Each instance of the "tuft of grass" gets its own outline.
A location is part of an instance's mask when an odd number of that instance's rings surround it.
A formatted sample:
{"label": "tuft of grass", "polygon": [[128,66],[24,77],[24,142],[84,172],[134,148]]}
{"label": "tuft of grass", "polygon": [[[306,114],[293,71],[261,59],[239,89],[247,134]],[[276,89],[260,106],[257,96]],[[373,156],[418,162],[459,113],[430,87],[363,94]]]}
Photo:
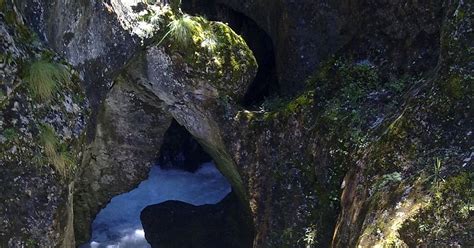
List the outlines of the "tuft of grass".
{"label": "tuft of grass", "polygon": [[26,72],[26,77],[24,78],[28,85],[29,90],[33,97],[39,100],[45,101],[49,101],[54,93],[58,90],[59,86],[65,83],[70,80],[70,74],[66,67],[60,64],[54,63],[44,60],[39,60],[30,64]]}
{"label": "tuft of grass", "polygon": [[181,47],[185,49],[189,47],[193,42],[193,36],[199,34],[203,32],[203,27],[198,21],[194,20],[191,16],[185,14],[175,19],[168,24],[169,31],[166,33],[158,44],[159,45],[165,39],[170,36],[171,40],[177,43]]}
{"label": "tuft of grass", "polygon": [[60,148],[58,139],[54,130],[50,125],[42,125],[40,128],[40,136],[39,134],[40,142],[44,148],[45,154],[48,162],[52,164],[57,172],[65,179],[68,175],[69,171],[73,168],[74,160],[70,154],[64,149],[58,149]]}
{"label": "tuft of grass", "polygon": [[71,155],[66,151],[62,151],[57,153],[56,154],[53,158],[52,156],[51,162],[54,166],[55,168],[63,178],[66,178],[74,163],[74,161]]}
{"label": "tuft of grass", "polygon": [[58,143],[58,138],[57,140],[56,134],[53,128],[49,125],[42,125],[40,128],[40,133],[39,137],[40,139],[40,143],[44,146],[46,157],[51,158],[55,156]]}

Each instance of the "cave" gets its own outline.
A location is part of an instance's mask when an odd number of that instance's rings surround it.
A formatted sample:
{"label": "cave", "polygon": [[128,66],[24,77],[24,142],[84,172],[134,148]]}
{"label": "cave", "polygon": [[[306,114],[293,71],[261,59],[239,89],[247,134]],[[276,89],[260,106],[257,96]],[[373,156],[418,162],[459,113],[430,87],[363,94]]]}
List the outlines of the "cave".
{"label": "cave", "polygon": [[212,160],[211,156],[208,155],[199,144],[185,128],[173,120],[170,127],[166,133],[160,151],[160,155],[158,162],[162,168],[175,169],[180,169],[185,171],[194,172],[203,164]]}
{"label": "cave", "polygon": [[83,248],[114,247],[126,247],[140,248],[155,247],[249,247],[253,237],[250,232],[251,228],[245,226],[248,222],[242,214],[241,204],[227,179],[219,172],[211,158],[185,128],[173,121],[165,134],[156,163],[151,168],[147,178],[134,189],[114,197],[97,215],[92,223],[92,235],[90,241],[79,247]]}
{"label": "cave", "polygon": [[274,45],[272,40],[268,33],[258,26],[256,22],[247,16],[224,5],[216,3],[214,0],[204,0],[200,1],[192,0],[182,0],[182,7],[183,11],[190,14],[203,16],[212,21],[218,21],[226,23],[237,33],[244,39],[256,58],[258,66],[258,70],[254,80],[253,80],[241,102],[244,107],[251,108],[260,105],[265,99],[280,95],[280,89],[277,75]]}

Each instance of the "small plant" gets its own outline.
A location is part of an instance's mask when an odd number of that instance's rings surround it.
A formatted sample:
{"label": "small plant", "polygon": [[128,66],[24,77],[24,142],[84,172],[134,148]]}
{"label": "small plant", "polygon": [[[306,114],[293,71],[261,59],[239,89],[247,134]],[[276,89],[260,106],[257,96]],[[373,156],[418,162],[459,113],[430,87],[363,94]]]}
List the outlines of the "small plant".
{"label": "small plant", "polygon": [[402,179],[402,175],[398,172],[394,172],[392,173],[383,175],[382,178],[377,181],[373,187],[372,191],[374,192],[379,190],[391,184],[401,182],[403,178]]}
{"label": "small plant", "polygon": [[66,150],[67,149],[60,149],[59,142],[57,138],[56,134],[53,128],[49,125],[42,125],[40,128],[40,143],[43,145],[45,154],[49,162],[53,165],[56,170],[63,178],[67,177],[68,173],[71,169],[74,163],[74,160]]}
{"label": "small plant", "polygon": [[28,85],[29,90],[33,97],[39,100],[45,101],[49,101],[53,95],[60,85],[70,80],[70,75],[66,68],[62,65],[54,63],[44,60],[39,60],[30,64],[26,72],[26,77],[24,78]]}
{"label": "small plant", "polygon": [[304,243],[305,241],[306,248],[310,248],[314,246],[317,242],[316,237],[317,239],[317,231],[316,226],[313,225],[307,228],[306,228],[304,237],[303,238]]}
{"label": "small plant", "polygon": [[56,153],[56,148],[58,144],[58,140],[56,136],[56,134],[53,128],[49,125],[42,125],[40,128],[40,134],[39,139],[40,137],[40,142],[44,147],[46,156],[49,158],[55,157]]}
{"label": "small plant", "polygon": [[158,45],[162,43],[164,39],[165,39],[170,35],[171,39],[183,48],[188,48],[193,41],[193,36],[196,34],[202,33],[203,29],[200,23],[195,20],[190,16],[185,14],[174,20],[170,22],[168,26],[169,30],[163,37],[158,44]]}
{"label": "small plant", "polygon": [[442,164],[440,159],[438,158],[436,158],[436,160],[434,164],[434,183],[437,191],[438,191],[440,182],[441,180],[445,181],[441,178],[440,173],[442,168]]}

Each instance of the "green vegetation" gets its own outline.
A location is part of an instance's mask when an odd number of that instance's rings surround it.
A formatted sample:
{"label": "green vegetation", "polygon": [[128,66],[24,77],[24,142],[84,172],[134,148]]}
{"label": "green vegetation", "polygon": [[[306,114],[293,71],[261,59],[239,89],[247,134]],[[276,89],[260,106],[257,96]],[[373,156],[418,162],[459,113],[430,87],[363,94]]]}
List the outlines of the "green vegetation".
{"label": "green vegetation", "polygon": [[[422,245],[427,245],[430,247],[449,247],[452,242],[469,241],[469,223],[473,223],[474,203],[474,198],[473,183],[474,173],[463,172],[441,182],[433,180],[433,185],[432,198],[431,202],[414,217],[403,225],[400,231],[401,237],[409,247],[416,247]],[[458,244],[463,247],[468,245],[463,242]]]}
{"label": "green vegetation", "polygon": [[314,247],[317,243],[317,239],[316,241],[317,235],[317,229],[314,225],[307,228],[306,227],[305,234],[303,240],[307,248]]}
{"label": "green vegetation", "polygon": [[9,141],[15,141],[19,136],[15,129],[11,128],[6,128],[3,132],[3,136]]}
{"label": "green vegetation", "polygon": [[40,128],[40,132],[39,139],[44,149],[45,154],[48,162],[52,164],[56,170],[62,177],[62,178],[66,178],[71,170],[73,169],[74,164],[74,160],[70,154],[67,151],[65,146],[60,144],[53,127],[49,125],[42,125]]}
{"label": "green vegetation", "polygon": [[442,85],[442,88],[446,95],[450,97],[451,99],[458,100],[462,98],[464,90],[463,87],[463,80],[461,76],[457,74],[451,76],[444,81]]}
{"label": "green vegetation", "polygon": [[170,4],[171,8],[174,12],[176,12],[180,11],[181,4],[181,0],[170,0]]}
{"label": "green vegetation", "polygon": [[203,32],[203,29],[200,23],[192,18],[191,16],[185,14],[170,22],[169,27],[169,33],[172,40],[178,44],[183,48],[188,48],[193,42],[193,36],[197,35]]}
{"label": "green vegetation", "polygon": [[[204,18],[169,11],[161,14],[161,24],[169,27],[165,30],[161,30],[161,35],[156,35],[161,39],[156,43],[158,46],[164,43],[166,49],[169,54],[174,54],[186,64],[192,68],[193,76],[203,78],[232,98],[235,94],[241,94],[245,90],[242,85],[258,66],[252,52],[243,39],[224,23],[208,21]],[[229,76],[224,81],[223,76]]]}
{"label": "green vegetation", "polygon": [[400,173],[398,172],[394,172],[392,173],[383,175],[373,186],[373,191],[377,191],[383,188],[388,185],[400,182],[402,181],[402,177]]}
{"label": "green vegetation", "polygon": [[49,157],[53,157],[56,153],[56,148],[58,144],[58,140],[56,136],[56,134],[53,128],[49,125],[42,125],[40,128],[40,134],[39,136],[40,142],[43,146],[46,154]]}
{"label": "green vegetation", "polygon": [[42,59],[34,62],[29,65],[25,74],[24,80],[28,83],[28,87],[30,92],[35,99],[43,101],[47,101],[51,100],[52,96],[57,90],[59,86],[65,83],[70,80],[70,74],[67,70],[66,67],[60,64],[50,62]]}

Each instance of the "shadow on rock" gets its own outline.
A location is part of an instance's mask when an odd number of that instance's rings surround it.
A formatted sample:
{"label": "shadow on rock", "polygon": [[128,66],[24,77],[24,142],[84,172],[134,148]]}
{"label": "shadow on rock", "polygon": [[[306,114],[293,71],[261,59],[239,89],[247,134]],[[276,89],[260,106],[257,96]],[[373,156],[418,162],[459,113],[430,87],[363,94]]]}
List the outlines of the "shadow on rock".
{"label": "shadow on rock", "polygon": [[145,233],[145,237],[152,247],[169,248],[248,248],[252,247],[253,237],[253,228],[249,223],[248,218],[241,209],[238,199],[233,192],[229,194],[219,204],[195,206],[184,202],[176,201],[167,201],[159,204],[147,206],[141,213],[140,217]]}

